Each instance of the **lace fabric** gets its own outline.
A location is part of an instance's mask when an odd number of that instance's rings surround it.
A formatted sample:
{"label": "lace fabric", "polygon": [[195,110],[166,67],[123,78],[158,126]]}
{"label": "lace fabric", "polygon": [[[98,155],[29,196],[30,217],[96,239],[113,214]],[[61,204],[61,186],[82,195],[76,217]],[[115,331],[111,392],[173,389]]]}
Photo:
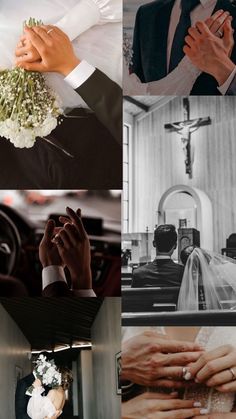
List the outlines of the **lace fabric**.
{"label": "lace fabric", "polygon": [[147,83],[141,83],[138,77],[134,73],[129,76],[127,65],[124,64],[124,88],[125,94],[132,95],[144,95],[142,94],[151,95],[189,95],[196,80],[201,73],[191,62],[186,55],[174,70],[161,80],[151,82]]}
{"label": "lace fabric", "polygon": [[44,388],[42,387],[38,387],[33,390],[32,395],[28,403],[27,409],[27,413],[31,419],[43,419],[46,417],[50,418],[54,416],[56,413],[56,409],[51,400],[46,396],[42,396],[43,391],[44,393]]}

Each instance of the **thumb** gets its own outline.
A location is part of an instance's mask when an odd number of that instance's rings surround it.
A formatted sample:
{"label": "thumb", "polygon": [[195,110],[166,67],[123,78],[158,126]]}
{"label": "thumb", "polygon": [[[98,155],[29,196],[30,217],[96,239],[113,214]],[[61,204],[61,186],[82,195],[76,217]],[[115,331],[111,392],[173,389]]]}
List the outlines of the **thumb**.
{"label": "thumb", "polygon": [[18,63],[17,66],[24,69],[28,71],[38,72],[42,72],[45,71],[44,67],[42,62],[35,62],[31,63],[27,62],[20,62],[22,63]]}
{"label": "thumb", "polygon": [[55,225],[55,221],[51,219],[49,220],[48,221],[46,225],[43,239],[47,241],[51,241],[53,237]]}

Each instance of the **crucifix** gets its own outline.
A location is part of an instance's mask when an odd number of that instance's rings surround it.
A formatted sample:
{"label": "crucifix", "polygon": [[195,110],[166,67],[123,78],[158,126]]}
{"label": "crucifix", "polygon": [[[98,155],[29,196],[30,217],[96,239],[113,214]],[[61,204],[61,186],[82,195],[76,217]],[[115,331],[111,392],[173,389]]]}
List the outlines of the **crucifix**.
{"label": "crucifix", "polygon": [[190,179],[192,177],[192,168],[193,160],[192,162],[191,143],[191,134],[203,126],[211,124],[211,120],[210,117],[202,118],[190,119],[190,104],[188,98],[183,98],[184,117],[184,121],[177,122],[165,124],[165,129],[171,132],[177,132],[181,137],[182,145],[185,157],[186,174],[188,174]]}

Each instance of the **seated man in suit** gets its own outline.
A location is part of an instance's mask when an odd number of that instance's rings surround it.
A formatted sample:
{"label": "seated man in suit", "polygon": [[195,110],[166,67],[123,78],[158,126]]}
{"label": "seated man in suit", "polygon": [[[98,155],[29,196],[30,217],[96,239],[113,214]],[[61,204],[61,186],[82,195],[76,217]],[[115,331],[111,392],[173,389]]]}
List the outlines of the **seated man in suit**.
{"label": "seated man in suit", "polygon": [[232,29],[230,20],[227,20],[224,25],[218,37],[213,36],[206,25],[202,22],[197,23],[196,28],[190,28],[188,36],[185,38],[186,42],[184,49],[185,53],[196,67],[214,77],[218,84],[220,90],[222,94],[231,95],[236,95],[236,66],[231,56],[232,50],[234,46],[233,29]]}
{"label": "seated man in suit", "polygon": [[[218,11],[225,12],[225,16],[231,15],[233,19],[232,23],[235,27],[236,9],[230,0],[159,0],[142,5],[137,12],[134,33],[132,65],[131,71],[138,76],[142,83],[146,83],[159,80],[164,78],[174,70],[178,70],[178,65],[184,57],[185,53],[183,50],[185,43],[185,37],[190,27],[195,25],[197,21],[205,21]],[[204,72],[199,75],[192,88],[191,94],[196,95],[220,95],[221,93],[218,88],[217,81],[209,74]],[[184,77],[183,71],[179,68],[179,75],[175,77],[176,83]],[[234,47],[232,53],[232,60],[236,63],[236,48]]]}
{"label": "seated man in suit", "polygon": [[153,245],[156,249],[156,257],[154,261],[134,270],[131,287],[157,287],[180,286],[182,279],[184,269],[181,265],[174,263],[171,257],[177,245],[177,234],[174,225],[161,225],[155,229]]}

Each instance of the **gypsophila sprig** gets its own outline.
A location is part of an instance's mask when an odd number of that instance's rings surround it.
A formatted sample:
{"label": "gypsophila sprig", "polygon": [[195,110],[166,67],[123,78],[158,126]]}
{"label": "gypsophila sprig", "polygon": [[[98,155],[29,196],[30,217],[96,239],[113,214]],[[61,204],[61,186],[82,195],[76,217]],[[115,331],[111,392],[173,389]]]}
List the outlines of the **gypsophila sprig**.
{"label": "gypsophila sprig", "polygon": [[[61,374],[58,370],[55,364],[54,360],[47,360],[47,359],[44,355],[40,355],[38,359],[34,362],[36,365],[33,371],[35,378],[40,379],[43,385],[45,385],[51,388],[56,388],[61,385]],[[30,396],[31,396],[34,389],[33,385],[27,389],[26,394]]]}
{"label": "gypsophila sprig", "polygon": [[123,54],[125,61],[126,65],[129,67],[133,64],[132,59],[133,61],[133,53],[131,37],[125,32],[124,31],[123,38]]}
{"label": "gypsophila sprig", "polygon": [[[30,72],[20,68],[15,68],[11,70],[0,71],[0,136],[4,137],[14,144],[15,147],[24,148],[29,148],[34,145],[37,137],[45,137],[50,134],[52,130],[56,128],[57,124],[57,118],[62,112],[59,103],[59,99],[56,94],[47,85],[44,77],[41,73],[35,72]],[[37,24],[42,24],[42,22],[31,18],[27,23],[28,26],[34,26]]]}

